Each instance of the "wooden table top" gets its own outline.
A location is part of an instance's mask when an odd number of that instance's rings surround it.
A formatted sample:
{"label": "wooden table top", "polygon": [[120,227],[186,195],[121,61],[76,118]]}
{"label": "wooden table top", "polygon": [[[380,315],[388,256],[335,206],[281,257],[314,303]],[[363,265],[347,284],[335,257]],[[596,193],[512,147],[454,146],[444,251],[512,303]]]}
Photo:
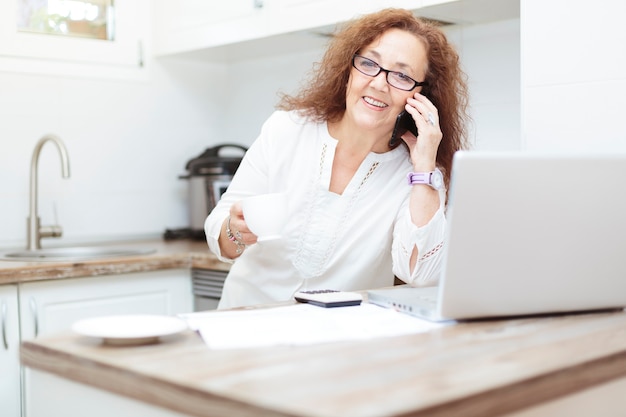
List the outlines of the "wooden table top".
{"label": "wooden table top", "polygon": [[197,334],[190,331],[167,338],[156,344],[131,347],[104,346],[99,341],[69,333],[23,342],[21,349],[22,362],[27,366],[106,390],[194,416],[371,417],[394,416],[485,416],[514,411],[584,389],[626,375],[626,313],[620,311],[460,323],[413,335],[354,342],[331,343],[307,346],[222,350],[210,350]]}

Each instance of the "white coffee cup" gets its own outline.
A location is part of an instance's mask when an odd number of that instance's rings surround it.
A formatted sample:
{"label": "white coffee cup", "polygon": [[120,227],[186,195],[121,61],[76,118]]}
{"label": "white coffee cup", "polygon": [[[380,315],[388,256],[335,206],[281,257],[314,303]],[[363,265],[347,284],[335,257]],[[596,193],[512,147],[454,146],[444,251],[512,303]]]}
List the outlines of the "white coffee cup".
{"label": "white coffee cup", "polygon": [[249,228],[258,238],[258,242],[268,241],[280,238],[287,218],[287,197],[285,193],[268,193],[246,198],[242,202],[242,206],[244,218]]}

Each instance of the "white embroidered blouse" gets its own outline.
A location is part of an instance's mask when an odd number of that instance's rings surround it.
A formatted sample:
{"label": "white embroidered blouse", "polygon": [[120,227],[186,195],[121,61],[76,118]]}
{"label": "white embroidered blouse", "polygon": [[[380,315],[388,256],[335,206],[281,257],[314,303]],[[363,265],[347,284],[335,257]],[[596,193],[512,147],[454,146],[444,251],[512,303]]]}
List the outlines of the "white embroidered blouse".
{"label": "white embroidered blouse", "polygon": [[[307,121],[293,112],[277,111],[266,120],[259,136],[246,153],[228,189],[204,223],[209,247],[222,261],[233,262],[221,256],[217,240],[232,203],[252,195],[274,192],[286,192],[290,201],[282,239],[250,245],[233,264],[226,280],[219,309],[287,300],[299,289],[315,289],[361,290],[393,285],[394,275],[413,285],[435,285],[439,278],[446,221],[444,211],[445,191],[440,192],[441,207],[428,224],[419,228],[411,222],[408,204],[411,187],[407,183],[406,174],[413,169],[408,154],[403,146],[382,154],[369,153],[341,196],[329,191],[331,171],[337,140],[329,136],[327,124]],[[409,263],[413,246],[418,248],[418,264],[411,274]]]}

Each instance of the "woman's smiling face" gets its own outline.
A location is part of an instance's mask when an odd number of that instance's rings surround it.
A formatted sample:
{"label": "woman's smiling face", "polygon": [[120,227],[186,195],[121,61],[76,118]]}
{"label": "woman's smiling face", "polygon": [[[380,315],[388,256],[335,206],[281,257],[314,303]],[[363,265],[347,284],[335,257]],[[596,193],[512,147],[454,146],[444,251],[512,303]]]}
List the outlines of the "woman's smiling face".
{"label": "woman's smiling face", "polygon": [[[346,95],[346,116],[350,118],[355,125],[368,130],[379,130],[383,135],[392,130],[397,116],[403,111],[408,98],[413,96],[416,91],[420,91],[421,86],[411,91],[404,91],[391,86],[387,82],[387,73],[382,71],[375,77],[367,76],[353,67],[350,74]],[[387,70],[400,72],[417,81],[424,81],[427,67],[427,58],[426,49],[422,41],[411,33],[398,29],[390,29],[369,45],[360,50],[358,54],[375,62],[381,67]]]}

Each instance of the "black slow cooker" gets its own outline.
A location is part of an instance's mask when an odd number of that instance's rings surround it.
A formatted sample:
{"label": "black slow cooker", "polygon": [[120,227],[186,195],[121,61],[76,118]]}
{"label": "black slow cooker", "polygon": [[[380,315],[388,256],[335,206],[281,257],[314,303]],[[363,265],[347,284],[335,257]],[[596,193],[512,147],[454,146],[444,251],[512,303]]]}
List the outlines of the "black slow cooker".
{"label": "black slow cooker", "polygon": [[[189,180],[189,201],[190,229],[193,234],[203,234],[205,219],[218,202],[221,196],[226,190],[245,153],[247,148],[237,144],[220,144],[206,150],[200,155],[188,161],[186,165],[187,174],[178,178]],[[239,155],[233,156],[233,150]]]}

